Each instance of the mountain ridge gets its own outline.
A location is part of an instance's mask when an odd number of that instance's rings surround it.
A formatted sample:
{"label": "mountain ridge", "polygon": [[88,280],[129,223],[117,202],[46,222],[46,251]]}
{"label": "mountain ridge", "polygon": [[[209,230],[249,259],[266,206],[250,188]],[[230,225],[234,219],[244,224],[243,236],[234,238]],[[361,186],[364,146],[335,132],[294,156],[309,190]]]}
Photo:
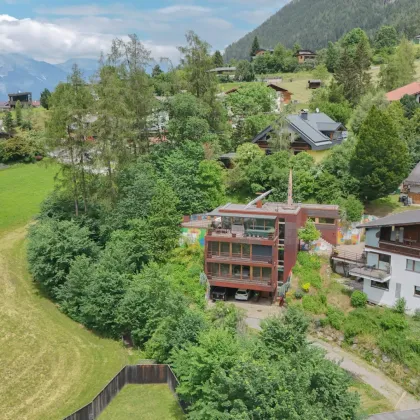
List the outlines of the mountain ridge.
{"label": "mountain ridge", "polygon": [[276,44],[280,42],[290,49],[297,41],[302,47],[315,50],[326,47],[329,41],[335,42],[347,32],[356,27],[360,27],[372,35],[381,25],[388,24],[395,25],[398,31],[410,37],[420,33],[420,2],[416,0],[292,0],[255,29],[225,49],[225,61],[228,62],[232,59],[248,59],[250,47],[255,36],[259,38],[260,46],[264,48],[274,48]]}

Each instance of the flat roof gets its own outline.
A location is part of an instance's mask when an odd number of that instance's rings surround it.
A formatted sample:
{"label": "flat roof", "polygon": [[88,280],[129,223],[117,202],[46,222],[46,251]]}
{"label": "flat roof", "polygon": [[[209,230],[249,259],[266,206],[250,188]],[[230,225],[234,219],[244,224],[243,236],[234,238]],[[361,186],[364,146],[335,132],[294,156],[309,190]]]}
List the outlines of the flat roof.
{"label": "flat roof", "polygon": [[15,96],[28,95],[32,93],[33,92],[19,92],[17,93],[8,93],[8,96]]}

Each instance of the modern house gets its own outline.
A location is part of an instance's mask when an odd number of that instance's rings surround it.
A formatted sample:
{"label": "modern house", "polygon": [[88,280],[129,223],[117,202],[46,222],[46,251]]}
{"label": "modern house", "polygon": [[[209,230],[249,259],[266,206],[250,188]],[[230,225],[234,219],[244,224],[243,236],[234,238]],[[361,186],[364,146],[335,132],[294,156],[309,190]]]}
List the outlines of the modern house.
{"label": "modern house", "polygon": [[[303,151],[319,151],[328,149],[342,142],[347,136],[346,129],[341,122],[336,122],[324,113],[319,112],[315,113],[311,113],[303,111],[298,115],[291,114],[286,117],[287,123],[287,129],[290,134],[291,147],[296,154]],[[265,150],[267,154],[271,154],[270,145],[270,140],[273,134],[274,128],[269,126],[255,137],[252,141],[252,143],[258,144],[261,149]]]}
{"label": "modern house", "polygon": [[406,95],[415,96],[418,103],[420,103],[420,83],[418,82],[414,82],[407,85],[394,90],[387,93],[386,96],[389,102],[390,101],[399,101],[402,97]]}
{"label": "modern house", "polygon": [[30,92],[20,92],[16,93],[12,93],[8,94],[9,100],[9,104],[10,108],[15,108],[17,101],[18,103],[19,100],[23,107],[24,105],[28,106],[32,105],[32,93]]}
{"label": "modern house", "polygon": [[333,245],[337,243],[339,211],[339,207],[334,205],[289,204],[270,202],[262,203],[268,192],[248,204],[227,204],[212,211],[209,215],[214,219],[205,237],[205,272],[211,286],[216,286],[234,289],[246,289],[260,292],[263,297],[277,298],[279,287],[290,280],[291,273],[296,261],[299,248],[298,229],[304,225],[309,217],[314,220],[324,239]]}
{"label": "modern house", "polygon": [[403,183],[403,189],[406,194],[411,198],[413,204],[420,204],[420,161],[412,171],[408,177]]}
{"label": "modern house", "polygon": [[420,35],[418,35],[414,37],[413,40],[414,44],[418,44],[416,45],[420,44]]}
{"label": "modern house", "polygon": [[257,50],[253,56],[253,58],[259,56],[266,54],[266,53],[271,54],[274,52],[274,49],[267,49],[261,48]]}
{"label": "modern house", "polygon": [[380,305],[393,306],[399,298],[405,298],[407,303],[407,309],[412,312],[420,307],[420,210],[415,210],[392,215],[358,226],[366,229],[365,251],[363,255],[355,256],[336,255],[332,258],[338,261],[348,259],[349,275],[363,279],[363,290],[367,295],[369,302]]}
{"label": "modern house", "polygon": [[225,77],[234,78],[234,76],[236,71],[236,67],[218,67],[207,71],[210,73],[214,73],[219,77]]}
{"label": "modern house", "polygon": [[296,54],[299,64],[302,64],[309,60],[315,60],[317,56],[318,55],[314,52],[310,50],[299,50]]}

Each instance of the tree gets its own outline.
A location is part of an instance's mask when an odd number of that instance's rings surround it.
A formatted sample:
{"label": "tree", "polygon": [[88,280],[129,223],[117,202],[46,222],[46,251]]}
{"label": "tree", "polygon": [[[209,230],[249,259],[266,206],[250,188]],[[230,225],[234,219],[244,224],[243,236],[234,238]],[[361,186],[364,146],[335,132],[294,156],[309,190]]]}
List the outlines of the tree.
{"label": "tree", "polygon": [[376,33],[374,43],[375,48],[378,50],[385,48],[392,48],[398,46],[398,34],[396,29],[394,26],[390,26],[382,25]]}
{"label": "tree", "polygon": [[151,74],[153,78],[155,78],[159,76],[163,73],[163,70],[161,68],[159,64],[157,64],[153,67],[152,72],[152,74]]}
{"label": "tree", "polygon": [[48,109],[49,109],[49,100],[51,96],[51,92],[46,88],[41,92],[40,99],[40,103],[43,108]]}
{"label": "tree", "polygon": [[225,198],[225,190],[223,177],[224,177],[222,166],[219,162],[212,160],[205,160],[200,162],[198,170],[197,183],[198,186],[203,193],[203,207],[208,210],[211,210],[221,205]]}
{"label": "tree", "polygon": [[4,123],[3,121],[3,123],[5,130],[8,134],[10,137],[12,134],[14,123],[12,113],[9,111],[5,113]]}
{"label": "tree", "polygon": [[320,233],[317,229],[314,222],[312,220],[308,219],[304,227],[300,228],[298,232],[298,236],[300,240],[307,244],[311,244],[310,243],[319,239],[321,234]]}
{"label": "tree", "polygon": [[72,221],[59,221],[51,220],[39,223],[31,227],[29,232],[28,255],[28,259],[30,271],[36,281],[38,281],[51,297],[56,298],[59,294],[60,289],[66,282],[71,265],[74,259],[78,256],[96,257],[98,253],[98,249],[96,245],[90,238],[91,232],[86,228],[81,227],[76,223]]}
{"label": "tree", "polygon": [[362,200],[370,201],[387,195],[394,191],[407,175],[409,170],[410,160],[406,144],[398,135],[395,126],[391,120],[386,114],[375,107],[372,107],[359,132],[359,139],[356,145],[355,151],[350,163],[351,173],[360,181],[360,196]]}
{"label": "tree", "polygon": [[405,38],[403,38],[400,43],[395,54],[390,59],[388,63],[381,66],[380,75],[379,73],[381,87],[388,91],[392,90],[410,83],[414,80],[415,72],[415,53],[413,45]]}
{"label": "tree", "polygon": [[220,51],[218,50],[216,50],[213,56],[213,62],[215,67],[223,67],[224,63],[223,57]]}
{"label": "tree", "polygon": [[343,221],[351,222],[360,222],[362,216],[364,211],[364,207],[360,200],[354,195],[350,195],[345,199],[340,202],[340,214]]}
{"label": "tree", "polygon": [[409,119],[411,119],[414,115],[417,109],[420,109],[420,105],[417,101],[415,96],[413,95],[409,95],[405,94],[400,100],[400,103],[403,105],[405,113],[405,117]]}
{"label": "tree", "polygon": [[19,127],[23,126],[22,125],[22,105],[20,101],[18,100],[16,103],[15,109],[16,115],[16,125]]}
{"label": "tree", "polygon": [[226,102],[235,116],[240,117],[244,117],[261,113],[266,113],[273,112],[275,105],[275,95],[272,89],[268,88],[265,84],[249,84],[251,85],[246,85],[240,88],[235,92],[228,95],[226,99]]}
{"label": "tree", "polygon": [[255,36],[252,43],[249,55],[250,55],[251,59],[255,56],[258,50],[260,50],[260,48],[259,41],[257,36]]}
{"label": "tree", "polygon": [[252,63],[246,60],[243,60],[239,61],[236,67],[235,76],[235,80],[249,82],[254,80],[255,79],[255,75],[254,70]]}
{"label": "tree", "polygon": [[327,68],[330,73],[334,73],[339,61],[340,55],[339,49],[337,45],[330,41],[328,44],[327,52],[326,57],[326,62],[325,64]]}
{"label": "tree", "polygon": [[328,69],[325,65],[321,64],[317,66],[316,66],[313,71],[312,74],[314,78],[323,81],[321,82],[326,82],[329,78],[330,77]]}

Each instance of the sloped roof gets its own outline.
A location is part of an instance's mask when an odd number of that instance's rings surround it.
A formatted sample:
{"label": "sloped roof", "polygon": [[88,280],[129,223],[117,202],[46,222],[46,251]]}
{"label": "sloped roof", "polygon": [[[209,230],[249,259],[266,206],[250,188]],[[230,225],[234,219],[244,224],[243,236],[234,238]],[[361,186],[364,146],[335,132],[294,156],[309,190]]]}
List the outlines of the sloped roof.
{"label": "sloped roof", "polygon": [[[302,118],[302,116],[292,114],[287,116],[286,118],[289,123],[289,126],[292,131],[300,135],[304,141],[311,145],[314,150],[321,150],[330,148],[333,144],[330,138],[322,133],[322,131],[335,131],[340,128],[342,124],[333,120],[327,115],[324,113],[307,113],[306,119]],[[254,137],[252,141],[253,143],[257,143],[273,130],[273,126],[269,126]]]}
{"label": "sloped roof", "polygon": [[404,182],[404,184],[420,184],[420,162],[419,162],[412,171],[408,177]]}
{"label": "sloped roof", "polygon": [[234,72],[236,71],[236,67],[216,67],[218,68],[214,68],[207,71],[210,72],[215,72],[226,71],[230,71]]}
{"label": "sloped roof", "polygon": [[420,93],[420,83],[416,82],[407,85],[389,92],[385,95],[389,101],[395,101],[399,100],[405,95],[415,95],[419,93]]}
{"label": "sloped roof", "polygon": [[363,227],[367,228],[372,227],[394,226],[399,225],[420,224],[420,210],[409,210],[404,212],[390,215],[367,223],[357,226],[358,228]]}

